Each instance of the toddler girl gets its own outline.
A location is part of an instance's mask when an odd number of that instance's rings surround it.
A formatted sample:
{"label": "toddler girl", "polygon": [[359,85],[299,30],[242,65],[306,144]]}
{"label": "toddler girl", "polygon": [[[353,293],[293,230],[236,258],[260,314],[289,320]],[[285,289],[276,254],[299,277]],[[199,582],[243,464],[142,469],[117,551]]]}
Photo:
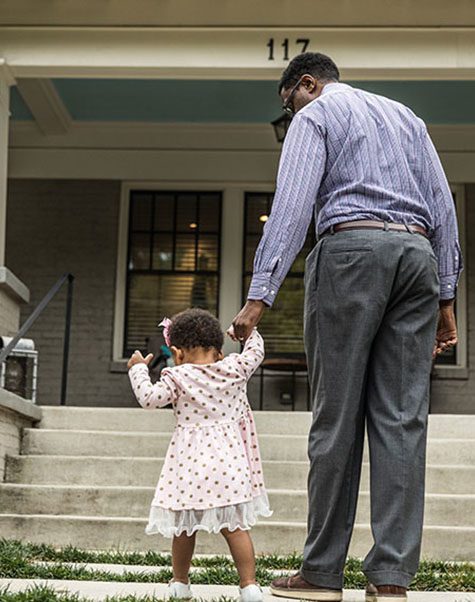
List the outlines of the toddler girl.
{"label": "toddler girl", "polygon": [[145,359],[137,350],[128,362],[130,382],[140,405],[148,410],[172,403],[176,424],[152,502],[146,534],[158,533],[173,538],[172,547],[173,578],[168,587],[167,596],[188,599],[192,597],[188,579],[197,530],[221,534],[225,537],[240,577],[240,597],[243,602],[259,602],[262,598],[261,590],[256,583],[254,551],[249,529],[256,523],[257,516],[271,516],[264,482],[255,425],[246,392],[247,381],[265,357],[263,339],[255,328],[246,341],[242,352],[222,356],[223,334],[217,319],[204,309],[188,309],[163,322],[165,339],[173,354],[175,366],[163,368],[158,383],[151,384],[147,366],[152,357],[150,353]]}

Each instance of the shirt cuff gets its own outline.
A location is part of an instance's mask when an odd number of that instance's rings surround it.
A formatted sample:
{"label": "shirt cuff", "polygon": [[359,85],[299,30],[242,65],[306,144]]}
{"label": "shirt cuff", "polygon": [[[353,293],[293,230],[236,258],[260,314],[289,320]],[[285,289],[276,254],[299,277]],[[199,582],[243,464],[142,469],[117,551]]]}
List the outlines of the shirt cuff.
{"label": "shirt cuff", "polygon": [[447,299],[453,299],[456,295],[458,276],[456,275],[452,275],[448,276],[439,276],[440,286],[440,299],[444,300]]}
{"label": "shirt cuff", "polygon": [[249,288],[247,298],[249,300],[262,300],[267,306],[272,307],[279,288],[279,284],[274,277],[273,279],[270,274],[260,273],[262,274],[257,273],[253,275]]}

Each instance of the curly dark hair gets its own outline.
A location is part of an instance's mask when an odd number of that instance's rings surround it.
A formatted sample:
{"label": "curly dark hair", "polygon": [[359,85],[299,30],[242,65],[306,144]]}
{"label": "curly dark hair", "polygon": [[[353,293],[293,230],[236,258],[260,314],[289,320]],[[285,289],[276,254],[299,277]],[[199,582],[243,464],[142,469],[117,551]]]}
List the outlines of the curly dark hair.
{"label": "curly dark hair", "polygon": [[329,56],[319,53],[306,52],[296,56],[289,64],[282,75],[279,84],[279,93],[284,89],[289,89],[297,83],[301,76],[307,73],[322,81],[339,81],[340,74],[338,68],[334,62]]}
{"label": "curly dark hair", "polygon": [[218,351],[221,351],[224,341],[224,336],[219,322],[216,317],[209,312],[199,308],[191,308],[174,315],[171,319],[171,323],[169,331],[170,344],[179,348],[191,349],[197,347],[202,347],[206,349],[214,348]]}

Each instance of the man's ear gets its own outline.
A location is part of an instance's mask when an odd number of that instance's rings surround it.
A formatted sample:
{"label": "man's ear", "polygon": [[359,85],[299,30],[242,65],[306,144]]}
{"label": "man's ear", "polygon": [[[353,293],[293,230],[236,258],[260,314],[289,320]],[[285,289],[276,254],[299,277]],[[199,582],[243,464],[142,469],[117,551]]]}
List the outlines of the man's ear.
{"label": "man's ear", "polygon": [[305,88],[309,93],[313,92],[316,88],[317,87],[317,83],[315,79],[311,76],[307,74],[302,81],[302,82]]}

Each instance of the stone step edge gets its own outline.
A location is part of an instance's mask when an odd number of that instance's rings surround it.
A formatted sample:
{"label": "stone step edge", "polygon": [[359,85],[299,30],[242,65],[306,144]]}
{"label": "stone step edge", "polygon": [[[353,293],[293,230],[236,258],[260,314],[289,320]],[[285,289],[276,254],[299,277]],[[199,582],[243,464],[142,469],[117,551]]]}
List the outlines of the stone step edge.
{"label": "stone step edge", "polygon": [[[101,460],[109,462],[113,462],[131,460],[137,461],[158,462],[165,460],[165,456],[125,456],[85,455],[45,454],[31,453],[21,454],[6,454],[6,458],[11,458],[15,460],[19,459],[28,458],[34,459],[39,458],[56,460],[60,458],[67,461],[71,460],[75,461],[96,460]],[[466,471],[475,471],[475,465],[459,464],[433,464],[427,463],[426,468],[451,469],[462,469]],[[309,460],[269,460],[262,458],[263,464],[276,465],[290,465],[309,466]],[[371,464],[367,461],[363,461],[362,466],[368,466]]]}
{"label": "stone step edge", "polygon": [[[104,432],[110,435],[137,436],[165,436],[170,437],[173,431],[159,431],[153,430],[149,431],[143,430],[136,431],[110,430],[78,429],[57,429],[35,428],[25,427],[22,433],[39,433],[48,434],[52,433],[85,434],[95,434],[104,436]],[[308,440],[308,434],[280,434],[259,432],[257,436],[275,439],[287,439]],[[459,442],[475,442],[475,437],[459,437],[455,438],[447,437],[428,437],[428,441]],[[211,424],[207,427],[200,428],[211,428],[215,426]],[[185,427],[189,429],[194,427]]]}
{"label": "stone step edge", "polygon": [[[30,519],[67,521],[82,522],[88,521],[97,523],[110,522],[119,522],[125,524],[147,524],[147,518],[117,517],[102,516],[102,517],[82,515],[60,515],[38,514],[28,514],[0,513],[0,520],[9,518],[21,520]],[[266,521],[259,522],[257,526],[269,528],[290,527],[307,529],[307,522],[277,521]],[[455,531],[461,533],[472,532],[475,538],[475,527],[467,526],[448,526],[428,525],[423,527],[426,530],[441,530],[450,533]],[[370,529],[370,524],[355,523],[354,528],[362,529]]]}
{"label": "stone step edge", "polygon": [[[37,490],[48,489],[55,489],[59,491],[67,490],[80,491],[99,490],[110,491],[137,490],[147,492],[151,492],[155,490],[155,486],[140,486],[130,485],[126,486],[118,485],[72,485],[25,483],[16,483],[4,482],[0,484],[0,489],[5,488],[19,489],[23,488]],[[424,497],[434,499],[448,499],[475,500],[475,494],[428,493]],[[306,496],[308,491],[304,490],[267,488],[267,493],[273,495]],[[370,491],[363,490],[358,493],[361,495],[370,495]]]}
{"label": "stone step edge", "polygon": [[[168,584],[125,582],[113,582],[83,581],[44,579],[8,579],[2,578],[0,582],[0,588],[10,585],[10,592],[21,592],[36,586],[46,586],[62,592],[76,593],[85,598],[87,602],[97,602],[105,600],[107,596],[125,596],[134,594],[138,596],[155,596],[161,600]],[[475,600],[469,592],[409,592],[407,602],[471,602]],[[227,585],[200,585],[191,585],[195,595],[195,600],[218,600],[222,598],[232,598],[236,599],[238,592],[237,586]],[[344,590],[344,601],[349,602],[364,602],[365,598],[364,590]],[[263,587],[264,598],[265,602],[276,602],[275,597],[271,595],[268,587]],[[280,601],[294,602],[296,601],[282,597]]]}

